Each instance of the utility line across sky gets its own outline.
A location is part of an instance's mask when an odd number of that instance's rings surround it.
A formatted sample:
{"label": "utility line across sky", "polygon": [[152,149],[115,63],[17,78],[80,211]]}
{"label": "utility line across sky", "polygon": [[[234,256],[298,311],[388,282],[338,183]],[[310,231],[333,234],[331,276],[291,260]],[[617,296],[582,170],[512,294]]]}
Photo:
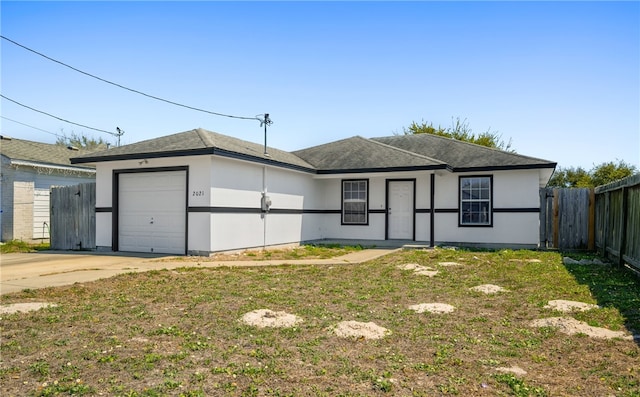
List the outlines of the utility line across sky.
{"label": "utility line across sky", "polygon": [[100,132],[106,133],[112,135],[117,136],[120,134],[109,131],[88,126],[67,120],[65,119],[51,114],[34,108],[23,104],[10,98],[9,98],[2,94],[0,94],[0,97],[13,103],[28,109],[48,116],[70,124],[76,125],[85,128]]}
{"label": "utility line across sky", "polygon": [[262,123],[263,121],[256,116],[252,117],[248,117],[231,115],[215,112],[183,104],[162,98],[139,91],[105,79],[79,69],[55,59],[21,44],[2,35],[0,35],[1,38],[15,45],[51,61],[66,67],[77,72],[93,78],[103,82],[140,95],[177,106],[217,116],[247,120],[256,120]]}
{"label": "utility line across sky", "polygon": [[3,116],[0,116],[0,118],[19,124],[33,129],[53,135],[60,138],[64,138],[64,136],[45,130],[28,124]]}

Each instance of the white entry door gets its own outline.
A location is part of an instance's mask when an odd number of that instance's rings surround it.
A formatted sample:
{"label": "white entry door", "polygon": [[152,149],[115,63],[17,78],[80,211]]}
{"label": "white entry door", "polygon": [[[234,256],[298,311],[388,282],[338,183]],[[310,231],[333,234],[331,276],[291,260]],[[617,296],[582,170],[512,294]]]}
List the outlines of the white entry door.
{"label": "white entry door", "polygon": [[388,186],[388,239],[403,239],[414,240],[414,181],[389,181]]}
{"label": "white entry door", "polygon": [[119,174],[118,231],[118,250],[122,251],[185,254],[186,218],[186,171],[163,171],[161,172],[125,173]]}

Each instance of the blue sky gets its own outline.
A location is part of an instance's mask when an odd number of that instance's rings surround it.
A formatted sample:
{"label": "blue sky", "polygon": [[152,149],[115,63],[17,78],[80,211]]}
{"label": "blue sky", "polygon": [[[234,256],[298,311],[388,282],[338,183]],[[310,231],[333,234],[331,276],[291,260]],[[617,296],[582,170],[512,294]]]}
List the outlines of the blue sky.
{"label": "blue sky", "polygon": [[[640,167],[640,2],[111,2],[0,2],[2,36],[82,70],[133,89],[187,105],[229,115],[252,117],[267,112],[274,122],[268,133],[268,145],[285,150],[295,150],[353,136],[376,137],[400,133],[415,120],[450,127],[453,118],[466,119],[475,134],[489,129],[502,135],[519,153],[558,162],[560,166],[580,166],[586,169],[603,162],[622,160]],[[258,122],[210,115],[159,102],[92,79],[1,40],[1,94],[34,108],[80,124],[115,132],[116,125],[124,130],[123,145],[200,127],[262,144],[263,131]],[[112,136],[68,124],[1,99],[1,134],[24,139],[54,143],[57,136],[8,120],[13,120],[56,134],[75,132],[115,142]]]}

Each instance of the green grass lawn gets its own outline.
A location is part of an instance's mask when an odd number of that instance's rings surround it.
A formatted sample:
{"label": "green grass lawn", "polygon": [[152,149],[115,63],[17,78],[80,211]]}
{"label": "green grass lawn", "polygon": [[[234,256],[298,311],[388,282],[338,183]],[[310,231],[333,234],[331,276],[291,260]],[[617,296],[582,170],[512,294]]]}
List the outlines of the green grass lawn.
{"label": "green grass lawn", "polygon": [[0,244],[0,253],[4,254],[7,253],[24,253],[40,251],[49,249],[51,245],[47,242],[39,243],[28,243],[21,240],[12,240],[5,243]]}
{"label": "green grass lawn", "polygon": [[157,261],[172,261],[181,260],[187,262],[220,261],[254,261],[277,260],[321,259],[326,259],[333,258],[354,252],[364,250],[363,246],[343,246],[335,244],[307,244],[294,247],[277,249],[273,248],[264,250],[260,249],[248,250],[238,252],[226,253],[218,253],[208,257],[190,256],[174,257]]}
{"label": "green grass lawn", "polygon": [[[559,253],[520,251],[481,252],[438,249],[427,251],[402,251],[360,265],[194,268],[131,273],[96,282],[3,295],[0,302],[50,302],[59,305],[33,312],[1,315],[0,381],[5,395],[212,396],[363,396],[382,395],[423,396],[446,395],[477,396],[640,396],[640,348],[637,341],[618,339],[595,339],[582,334],[568,335],[552,327],[532,328],[530,321],[546,317],[569,316],[594,326],[623,331],[640,330],[640,281],[629,273],[606,266],[563,265]],[[293,328],[257,328],[238,321],[246,312],[262,308],[293,313],[304,320]],[[339,338],[330,331],[339,321],[373,322],[392,331],[385,339]],[[554,298],[599,304],[601,308],[566,315],[543,307]],[[416,313],[408,307],[420,303],[446,303],[456,307],[451,314]],[[409,262],[439,271],[431,278],[398,267]],[[509,291],[490,295],[468,289],[481,284],[495,284]],[[501,368],[519,367],[527,373],[502,372]],[[441,262],[455,262],[460,266],[441,266]]]}

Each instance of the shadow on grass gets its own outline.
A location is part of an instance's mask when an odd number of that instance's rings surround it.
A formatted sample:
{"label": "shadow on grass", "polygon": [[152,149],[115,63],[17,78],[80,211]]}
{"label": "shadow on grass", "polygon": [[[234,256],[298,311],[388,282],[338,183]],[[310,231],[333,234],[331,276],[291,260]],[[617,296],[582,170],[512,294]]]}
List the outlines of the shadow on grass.
{"label": "shadow on grass", "polygon": [[596,265],[564,264],[565,268],[573,275],[578,283],[588,286],[599,306],[616,308],[624,318],[626,328],[635,335],[635,342],[640,345],[640,304],[640,278],[624,268],[606,265]]}

